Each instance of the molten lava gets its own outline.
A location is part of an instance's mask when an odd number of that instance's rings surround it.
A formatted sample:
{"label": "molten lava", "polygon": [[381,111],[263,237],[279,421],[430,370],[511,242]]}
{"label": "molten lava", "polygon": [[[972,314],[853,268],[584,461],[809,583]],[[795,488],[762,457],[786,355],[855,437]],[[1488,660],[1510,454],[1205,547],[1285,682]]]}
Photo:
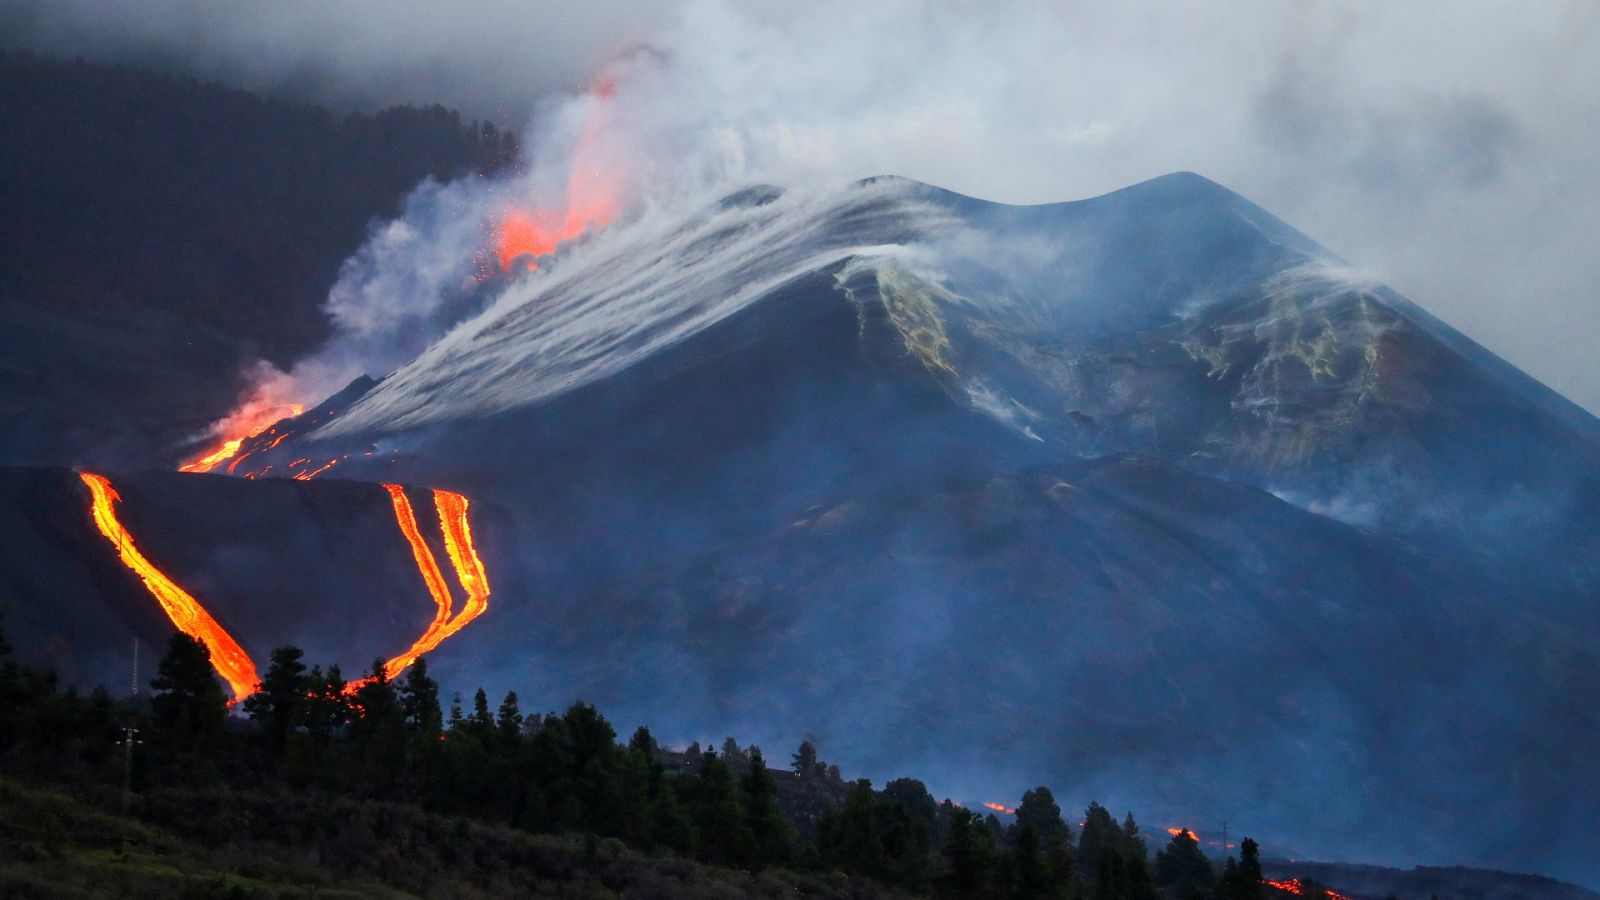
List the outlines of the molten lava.
{"label": "molten lava", "polygon": [[312,469],[303,470],[292,476],[294,480],[308,481],[312,479],[331,468],[341,460],[333,459],[319,467]]}
{"label": "molten lava", "polygon": [[624,206],[624,169],[605,140],[606,128],[611,118],[611,100],[616,90],[615,79],[604,79],[589,91],[589,107],[574,145],[561,209],[530,210],[513,204],[503,210],[494,228],[495,254],[502,270],[510,272],[519,259],[526,259],[526,270],[538,269],[535,259],[553,252],[561,243],[610,225]]}
{"label": "molten lava", "polygon": [[385,666],[386,672],[392,678],[442,641],[444,628],[450,623],[453,601],[451,593],[434,556],[420,532],[412,506],[401,484],[383,484],[384,488],[390,493],[397,522],[402,534],[411,546],[414,558],[426,586],[436,605],[435,617],[424,633],[408,650],[388,661]]}
{"label": "molten lava", "polygon": [[1016,809],[1005,806],[1002,804],[990,802],[985,802],[981,805],[988,809],[1008,815],[1015,815]]}
{"label": "molten lava", "polygon": [[[1306,892],[1306,886],[1300,879],[1295,878],[1283,881],[1263,880],[1263,884],[1269,887],[1298,896],[1303,896]],[[1350,900],[1349,897],[1327,888],[1323,888],[1329,900]]]}
{"label": "molten lava", "polygon": [[437,489],[433,492],[448,555],[456,572],[458,581],[468,596],[465,607],[456,621],[451,624],[451,633],[471,622],[487,609],[487,602],[491,591],[485,568],[474,546],[467,514],[469,502],[463,495]]}
{"label": "molten lava", "polygon": [[92,493],[92,515],[99,530],[117,549],[124,565],[137,574],[177,628],[204,644],[209,651],[213,665],[231,687],[235,702],[253,693],[260,680],[255,667],[248,655],[196,599],[177,585],[137,550],[130,535],[117,518],[114,505],[121,497],[106,477],[82,471],[79,476]]}
{"label": "molten lava", "polygon": [[[403,653],[386,661],[384,668],[387,677],[393,679],[424,655],[481,615],[487,608],[490,589],[485,568],[473,544],[467,513],[469,502],[463,495],[436,489],[433,494],[447,551],[458,581],[467,595],[466,606],[452,619],[453,598],[435,556],[420,531],[413,508],[401,484],[383,484],[391,497],[398,526],[412,549],[414,559],[425,584],[436,605],[436,614],[424,633]],[[352,694],[371,681],[371,677],[347,684],[346,692]]]}
{"label": "molten lava", "polygon": [[[270,405],[246,404],[227,418],[225,428],[234,432],[234,436],[227,438],[216,448],[179,467],[179,471],[191,473],[206,473],[231,460],[230,472],[243,459],[233,460],[244,442],[269,431],[279,420],[300,415],[305,408],[299,404],[274,404]],[[288,435],[281,435],[270,446],[275,446]]]}

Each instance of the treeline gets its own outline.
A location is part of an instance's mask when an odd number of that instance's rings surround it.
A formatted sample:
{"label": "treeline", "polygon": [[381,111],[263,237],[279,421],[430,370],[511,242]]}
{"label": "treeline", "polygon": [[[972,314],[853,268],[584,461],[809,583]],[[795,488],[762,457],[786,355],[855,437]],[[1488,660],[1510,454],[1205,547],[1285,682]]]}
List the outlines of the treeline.
{"label": "treeline", "polygon": [[[594,707],[578,702],[561,714],[525,715],[514,692],[493,706],[481,689],[470,702],[444,705],[422,659],[395,682],[384,677],[381,663],[352,685],[336,667],[307,666],[296,647],[276,650],[259,689],[231,716],[203,645],[176,633],[151,685],[156,692],[143,704],[116,701],[101,689],[86,697],[57,689],[52,676],[17,663],[0,640],[0,757],[8,774],[30,781],[115,788],[126,777],[133,797],[160,793],[166,819],[183,819],[170,798],[183,792],[357,798],[505,825],[530,833],[566,834],[613,840],[645,853],[681,857],[728,869],[844,873],[860,892],[950,897],[1254,900],[1265,896],[1258,846],[1248,838],[1218,872],[1189,831],[1172,836],[1153,857],[1131,813],[1119,822],[1099,804],[1091,804],[1076,835],[1047,787],[1026,792],[1011,824],[932,797],[921,782],[905,777],[874,790],[868,781],[843,782],[806,742],[780,771],[770,767],[761,749],[726,741],[720,754],[711,748],[678,754],[661,748],[644,726],[624,742]],[[223,842],[239,837],[217,825],[205,840]],[[278,828],[305,835],[305,823],[286,822]]]}

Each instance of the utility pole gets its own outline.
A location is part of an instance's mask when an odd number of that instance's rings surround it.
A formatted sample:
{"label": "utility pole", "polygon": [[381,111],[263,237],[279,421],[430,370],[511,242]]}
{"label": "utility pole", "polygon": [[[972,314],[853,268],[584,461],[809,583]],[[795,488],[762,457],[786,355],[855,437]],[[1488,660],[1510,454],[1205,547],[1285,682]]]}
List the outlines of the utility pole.
{"label": "utility pole", "polygon": [[131,696],[138,697],[140,693],[139,670],[140,642],[136,635],[133,639],[133,657],[131,691]]}
{"label": "utility pole", "polygon": [[[123,812],[125,820],[131,816],[131,806],[133,797],[131,779],[134,747],[143,742],[138,739],[138,729],[130,726],[124,726],[122,744],[124,748],[124,783]],[[127,849],[127,840],[125,832],[121,851],[126,855]]]}
{"label": "utility pole", "polygon": [[1231,857],[1230,846],[1228,839],[1228,828],[1227,821],[1223,820],[1221,824],[1222,840],[1222,848],[1224,851],[1224,858]]}

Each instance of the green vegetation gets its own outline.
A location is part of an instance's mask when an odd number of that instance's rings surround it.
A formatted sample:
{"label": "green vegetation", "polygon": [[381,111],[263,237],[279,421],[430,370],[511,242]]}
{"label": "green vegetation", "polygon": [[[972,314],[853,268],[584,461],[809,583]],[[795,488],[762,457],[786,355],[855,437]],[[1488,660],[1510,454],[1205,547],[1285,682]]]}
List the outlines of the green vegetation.
{"label": "green vegetation", "polygon": [[276,650],[258,691],[230,718],[204,646],[176,633],[158,670],[148,703],[58,690],[52,675],[19,664],[0,642],[0,842],[11,851],[0,862],[0,895],[461,896],[951,897],[1257,900],[1262,894],[1258,846],[1246,840],[1241,862],[1229,861],[1221,882],[1191,833],[1179,833],[1152,860],[1131,814],[1119,823],[1101,805],[1092,803],[1076,836],[1047,787],[1027,791],[1011,825],[932,797],[921,782],[900,778],[875,791],[867,780],[846,783],[808,741],[793,755],[792,770],[773,770],[759,747],[662,749],[643,726],[624,743],[595,707],[576,702],[562,714],[526,715],[513,692],[494,709],[481,689],[466,710],[457,697],[446,716],[424,660],[391,682],[376,663],[369,677],[347,685],[337,667],[306,666],[295,647]]}

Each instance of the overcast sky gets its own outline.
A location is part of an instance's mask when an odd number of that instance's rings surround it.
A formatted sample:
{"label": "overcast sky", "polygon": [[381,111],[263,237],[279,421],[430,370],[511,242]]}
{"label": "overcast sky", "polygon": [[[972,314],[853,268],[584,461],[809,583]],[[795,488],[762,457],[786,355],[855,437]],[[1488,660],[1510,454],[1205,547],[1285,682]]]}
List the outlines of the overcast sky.
{"label": "overcast sky", "polygon": [[0,0],[0,31],[8,43],[51,53],[154,64],[256,89],[358,108],[403,101],[444,103],[519,125],[558,115],[559,102],[620,56],[650,56],[650,89],[630,107],[639,169],[670,178],[675,167],[729,167],[735,174],[853,176],[893,172],[1003,202],[1039,202],[1086,197],[1171,170],[1196,170],[1252,198],[1590,410],[1600,412],[1600,374],[1590,365],[1600,334],[1600,25],[1600,2],[1156,2],[853,2],[735,3],[650,0],[239,2],[232,0],[159,0],[115,5],[94,0]]}

